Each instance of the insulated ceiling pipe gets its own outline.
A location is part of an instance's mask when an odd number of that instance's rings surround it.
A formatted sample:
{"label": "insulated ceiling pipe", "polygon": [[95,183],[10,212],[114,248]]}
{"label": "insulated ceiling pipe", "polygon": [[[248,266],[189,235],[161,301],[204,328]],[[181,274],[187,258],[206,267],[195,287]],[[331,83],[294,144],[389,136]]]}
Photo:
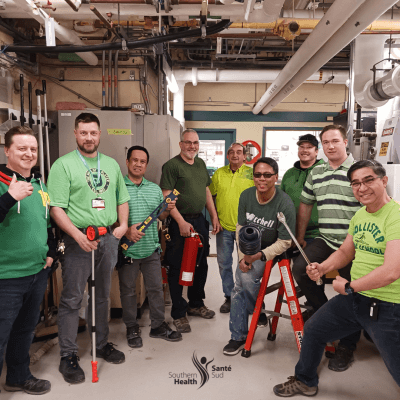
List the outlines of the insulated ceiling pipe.
{"label": "insulated ceiling pipe", "polygon": [[299,87],[309,76],[320,68],[342,49],[346,46],[366,28],[371,23],[384,12],[397,2],[393,0],[381,0],[377,2],[373,0],[368,0],[358,8],[356,13],[352,15],[338,31],[328,41],[288,83],[270,100],[263,110],[263,114],[267,114],[278,104],[285,98]]}
{"label": "insulated ceiling pipe", "polygon": [[308,60],[323,47],[333,34],[342,27],[345,22],[343,15],[351,15],[367,0],[357,0],[350,2],[347,0],[336,0],[317,26],[283,69],[281,73],[260,99],[253,109],[253,114],[258,114],[265,106],[296,74],[300,68],[307,64]]}

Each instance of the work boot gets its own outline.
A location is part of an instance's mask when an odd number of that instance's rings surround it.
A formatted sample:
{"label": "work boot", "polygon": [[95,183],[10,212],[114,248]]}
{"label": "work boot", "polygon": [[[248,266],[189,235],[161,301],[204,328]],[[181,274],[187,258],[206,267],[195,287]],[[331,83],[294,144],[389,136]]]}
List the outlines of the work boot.
{"label": "work boot", "polygon": [[267,326],[268,326],[268,319],[265,313],[261,313],[258,320],[257,325],[259,328],[263,328]]}
{"label": "work boot", "polygon": [[203,305],[202,307],[194,308],[188,308],[187,314],[191,316],[199,316],[206,319],[210,319],[214,317],[215,313],[214,311],[210,310],[205,306]]}
{"label": "work boot", "polygon": [[290,376],[288,381],[282,384],[274,386],[273,390],[276,395],[280,397],[291,397],[297,394],[300,394],[306,396],[315,396],[318,391],[318,386],[310,387],[305,384],[293,376]]}
{"label": "work boot", "polygon": [[127,327],[127,336],[128,346],[132,348],[139,348],[143,346],[142,340],[140,336],[141,331],[140,330],[139,325],[136,325],[132,327]]}
{"label": "work boot", "polygon": [[221,304],[220,311],[222,313],[229,313],[231,308],[231,299],[230,297],[226,297],[225,301],[222,306]]}
{"label": "work boot", "polygon": [[164,339],[168,341],[178,341],[182,340],[182,336],[180,332],[175,331],[170,328],[168,324],[164,321],[159,327],[154,329],[152,328],[150,332],[149,336],[153,338],[160,338]]}
{"label": "work boot", "polygon": [[346,347],[340,344],[339,344],[335,352],[334,357],[329,360],[328,367],[329,369],[337,372],[341,372],[347,370],[352,362],[354,361],[353,351],[352,351]]}
{"label": "work boot", "polygon": [[181,317],[183,318],[175,319],[173,322],[177,329],[177,332],[182,333],[187,333],[191,331],[191,328],[187,319],[187,317]]}
{"label": "work boot", "polygon": [[119,364],[125,362],[125,357],[124,353],[114,348],[114,344],[110,342],[109,342],[101,349],[96,349],[96,355],[98,358],[102,358],[106,361],[113,364]]}
{"label": "work boot", "polygon": [[243,349],[244,346],[246,342],[246,340],[238,341],[231,339],[227,345],[223,348],[223,354],[230,356],[232,356],[238,354],[241,349]]}
{"label": "work boot", "polygon": [[61,358],[59,369],[59,372],[62,374],[65,381],[72,384],[76,384],[81,383],[85,381],[85,376],[84,372],[80,366],[78,362],[80,359],[76,354],[72,354]]}
{"label": "work boot", "polygon": [[4,385],[4,390],[12,392],[19,391],[23,391],[29,394],[40,395],[48,393],[51,389],[51,385],[49,381],[35,378],[35,376],[21,384],[14,384],[6,382]]}

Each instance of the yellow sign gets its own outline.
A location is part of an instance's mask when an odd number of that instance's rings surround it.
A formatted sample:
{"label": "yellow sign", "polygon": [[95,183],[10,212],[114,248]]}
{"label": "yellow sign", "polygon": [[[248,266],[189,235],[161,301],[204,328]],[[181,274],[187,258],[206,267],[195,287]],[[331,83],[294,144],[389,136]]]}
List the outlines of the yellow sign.
{"label": "yellow sign", "polygon": [[380,153],[379,151],[379,156],[386,156],[387,154],[389,143],[390,142],[382,142],[381,144]]}
{"label": "yellow sign", "polygon": [[132,133],[130,129],[107,129],[107,133],[110,135],[132,135]]}

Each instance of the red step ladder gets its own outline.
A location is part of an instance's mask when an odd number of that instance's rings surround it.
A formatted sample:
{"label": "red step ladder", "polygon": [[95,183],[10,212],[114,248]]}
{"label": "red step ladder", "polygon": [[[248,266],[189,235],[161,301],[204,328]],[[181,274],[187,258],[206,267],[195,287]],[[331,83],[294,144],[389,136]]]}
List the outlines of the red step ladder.
{"label": "red step ladder", "polygon": [[[244,348],[241,355],[247,358],[251,356],[251,348],[258,322],[262,309],[262,305],[265,295],[278,289],[277,297],[273,314],[268,340],[274,341],[276,338],[276,333],[279,317],[291,319],[293,329],[298,349],[300,353],[302,341],[304,324],[297,293],[292,274],[290,265],[290,261],[285,252],[282,255],[266,263],[265,269],[257,298],[255,308],[252,317],[249,330]],[[268,287],[271,271],[276,262],[278,262],[281,277],[281,281]],[[284,294],[289,308],[290,317],[280,313]],[[330,352],[334,351],[334,347],[327,346],[325,351]]]}

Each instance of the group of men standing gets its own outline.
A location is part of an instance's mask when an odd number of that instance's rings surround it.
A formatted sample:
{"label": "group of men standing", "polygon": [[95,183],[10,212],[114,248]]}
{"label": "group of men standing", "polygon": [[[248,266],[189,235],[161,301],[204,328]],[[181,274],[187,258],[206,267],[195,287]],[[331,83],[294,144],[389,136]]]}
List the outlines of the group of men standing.
{"label": "group of men standing", "polygon": [[[58,159],[50,171],[47,190],[39,175],[30,173],[37,160],[37,143],[32,131],[24,126],[7,131],[5,148],[9,164],[0,168],[0,372],[5,348],[7,344],[7,373],[5,389],[11,391],[21,390],[33,394],[44,394],[50,390],[50,382],[33,377],[29,370],[29,350],[48,276],[48,269],[55,256],[55,242],[50,225],[50,215],[62,231],[65,250],[62,260],[63,287],[58,314],[59,341],[61,358],[59,370],[68,383],[79,383],[85,381],[85,374],[79,363],[77,337],[79,314],[86,284],[91,274],[92,250],[95,256],[96,288],[96,356],[114,364],[124,363],[126,356],[108,341],[108,302],[112,271],[117,262],[119,242],[123,235],[134,244],[124,250],[118,268],[122,307],[128,345],[135,349],[143,345],[136,313],[136,277],[142,271],[149,301],[151,325],[150,337],[179,342],[183,334],[192,331],[187,315],[210,319],[216,314],[204,304],[209,252],[209,225],[202,213],[207,207],[217,241],[217,257],[225,300],[220,309],[221,313],[230,313],[231,339],[222,351],[227,355],[236,355],[244,345],[248,331],[248,317],[253,311],[266,261],[273,259],[293,246],[289,233],[277,219],[277,212],[284,212],[287,223],[313,264],[308,265],[301,256],[294,259],[293,274],[314,314],[306,324],[302,350],[295,374],[289,381],[274,388],[275,395],[286,397],[296,394],[314,395],[318,392],[316,372],[326,341],[341,340],[328,368],[343,372],[350,365],[362,327],[372,336],[397,384],[400,365],[386,345],[388,327],[378,323],[389,315],[390,303],[399,316],[400,270],[384,251],[396,254],[400,219],[398,208],[387,195],[385,171],[379,163],[355,164],[352,156],[346,153],[347,137],[343,128],[335,125],[326,126],[319,135],[328,163],[317,159],[319,143],[314,135],[302,135],[297,143],[299,159],[283,177],[280,188],[276,186],[279,170],[277,162],[270,157],[261,157],[252,168],[245,165],[245,148],[239,143],[233,143],[228,150],[229,165],[217,170],[211,181],[203,159],[198,158],[199,138],[195,130],[187,129],[180,136],[181,153],[164,164],[160,186],[143,178],[151,156],[143,146],[133,146],[128,150],[126,164],[129,172],[124,178],[116,161],[98,151],[101,133],[99,120],[94,114],[84,113],[77,117],[75,124],[76,150]],[[171,240],[167,243],[164,260],[169,267],[168,280],[172,303],[171,315],[176,332],[166,323],[161,274],[159,237],[155,223],[144,233],[135,228],[176,188],[180,199],[171,202],[159,218],[169,218],[169,232]],[[184,299],[179,279],[185,240],[194,230],[202,236],[204,249],[198,262],[193,284]],[[238,252],[238,264],[234,280],[232,255],[239,230],[244,225],[256,225],[261,231],[261,251],[251,256]],[[339,269],[340,276],[334,281],[334,289],[340,294],[328,302],[323,286],[316,285],[316,280],[333,269]],[[88,240],[86,229],[91,225],[106,227],[108,232],[95,241]],[[368,321],[369,305],[376,322]],[[368,261],[372,253],[376,256],[371,268]],[[378,306],[373,311],[371,297]],[[91,326],[90,306],[87,326]],[[15,243],[19,243],[21,250],[16,252]]]}

